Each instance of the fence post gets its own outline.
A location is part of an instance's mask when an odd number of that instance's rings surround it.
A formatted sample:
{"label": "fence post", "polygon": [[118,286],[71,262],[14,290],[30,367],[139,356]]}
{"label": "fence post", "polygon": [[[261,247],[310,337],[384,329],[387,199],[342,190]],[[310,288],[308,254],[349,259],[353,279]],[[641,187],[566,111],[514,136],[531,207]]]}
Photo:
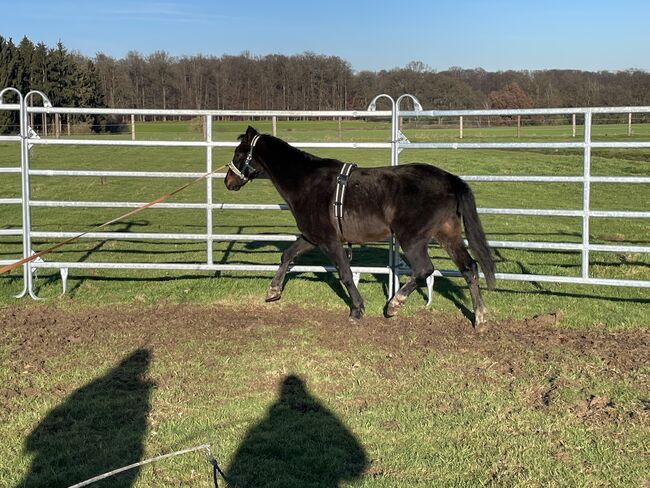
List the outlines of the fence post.
{"label": "fence post", "polygon": [[[30,201],[29,162],[29,129],[27,119],[27,111],[28,97],[22,98],[21,107],[20,125],[21,141],[21,197],[22,217],[23,223],[22,227],[23,239],[23,258],[28,258],[31,254],[31,224]],[[23,292],[15,297],[20,298],[28,294],[33,297],[32,284],[32,269],[31,262],[23,265],[23,273],[25,286]],[[45,114],[43,114],[43,120],[45,120]]]}
{"label": "fence post", "polygon": [[277,116],[272,116],[272,135],[275,137],[277,137]]}
{"label": "fence post", "polygon": [[459,119],[459,138],[462,139],[463,139],[463,116],[460,116]]}
{"label": "fence post", "polygon": [[[394,234],[391,232],[389,244],[389,265],[390,269],[389,280],[388,298],[391,299],[400,287],[399,276],[397,269],[399,262],[399,249]],[[398,143],[402,120],[399,117],[397,104],[393,101],[392,109],[391,128],[391,166],[398,166]]]}
{"label": "fence post", "polygon": [[210,144],[212,141],[212,115],[206,115],[205,120],[206,159],[206,173],[210,173],[206,180],[206,201],[207,205],[206,210],[206,224],[207,244],[206,248],[207,256],[207,264],[212,266],[213,262],[213,193],[212,168],[213,164],[212,159],[212,147]]}
{"label": "fence post", "polygon": [[[29,172],[29,128],[27,122],[28,106],[30,98],[34,95],[40,95],[44,108],[52,108],[51,102],[43,92],[36,90],[32,90],[25,95],[23,102],[23,112],[21,132],[21,145],[22,149],[21,160],[21,177],[23,189],[22,199],[23,213],[23,245],[25,257],[29,257],[32,253],[31,236],[31,202]],[[38,300],[33,288],[32,262],[26,263],[26,291],[33,299]],[[46,131],[47,123],[44,123],[44,131]],[[43,113],[43,117],[46,122],[46,113]],[[17,298],[24,296],[20,295]]]}
{"label": "fence post", "polygon": [[136,139],[135,120],[135,115],[133,114],[131,114],[131,137],[132,141],[135,141]]}
{"label": "fence post", "polygon": [[[24,195],[25,180],[25,173],[24,169],[25,165],[25,149],[27,146],[27,129],[28,125],[25,100],[22,94],[18,89],[11,87],[6,87],[0,91],[0,103],[3,103],[2,99],[5,93],[12,92],[16,94],[18,98],[19,114],[20,153],[21,164],[20,168],[21,184],[21,200],[22,220],[21,224],[22,242],[22,257],[27,258],[29,251],[26,247],[25,233],[26,223],[25,213],[26,203]],[[26,263],[22,266],[23,270],[23,288],[21,292],[14,297],[18,298],[25,296],[28,291],[28,287],[27,282],[30,271],[29,263]]]}
{"label": "fence post", "polygon": [[576,113],[572,114],[572,137],[575,138],[576,136]]}
{"label": "fence post", "polygon": [[627,132],[628,137],[631,137],[632,135],[632,112],[628,113],[628,134]]}
{"label": "fence post", "polygon": [[590,221],[590,176],[591,154],[591,141],[592,119],[592,114],[589,110],[585,112],[584,129],[584,145],[583,168],[583,213],[582,236],[582,265],[581,267],[583,279],[588,279],[589,275],[589,243]]}

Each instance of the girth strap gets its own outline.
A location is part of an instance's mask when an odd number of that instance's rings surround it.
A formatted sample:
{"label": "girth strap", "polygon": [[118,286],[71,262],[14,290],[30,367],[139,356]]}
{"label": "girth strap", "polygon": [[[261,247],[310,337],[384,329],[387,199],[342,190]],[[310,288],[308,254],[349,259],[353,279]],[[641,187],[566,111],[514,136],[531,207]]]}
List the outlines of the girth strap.
{"label": "girth strap", "polygon": [[344,207],[344,200],[349,176],[352,170],[358,166],[353,163],[344,163],[340,173],[337,177],[337,183],[335,195],[334,208],[335,218],[336,216],[341,235],[343,234],[342,223]]}

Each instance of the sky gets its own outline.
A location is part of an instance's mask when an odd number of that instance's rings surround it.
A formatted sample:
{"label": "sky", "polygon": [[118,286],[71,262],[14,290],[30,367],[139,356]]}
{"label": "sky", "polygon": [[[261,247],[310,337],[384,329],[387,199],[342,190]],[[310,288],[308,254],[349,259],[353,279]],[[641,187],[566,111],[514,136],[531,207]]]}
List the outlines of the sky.
{"label": "sky", "polygon": [[31,0],[27,2],[0,0],[0,35],[18,42],[25,36],[36,43],[41,41],[53,47],[60,39],[67,49],[92,57],[100,52],[118,58],[133,50],[145,55],[164,50],[174,56],[203,54],[216,56],[241,54],[246,51],[253,55],[313,53],[337,56],[349,62],[355,71],[393,69],[418,60],[437,72],[451,67],[482,68],[489,71],[515,70],[574,69],[594,71],[636,69],[650,70],[650,1],[646,0],[359,0],[247,0],[226,2],[219,0]]}

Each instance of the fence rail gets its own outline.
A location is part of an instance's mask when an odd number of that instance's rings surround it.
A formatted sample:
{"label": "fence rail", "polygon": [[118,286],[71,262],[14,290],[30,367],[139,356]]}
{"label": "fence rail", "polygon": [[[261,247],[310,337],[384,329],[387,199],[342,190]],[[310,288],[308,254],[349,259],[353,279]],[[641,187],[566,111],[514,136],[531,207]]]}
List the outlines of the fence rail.
{"label": "fence rail", "polygon": [[[650,246],[637,246],[594,244],[589,241],[589,226],[592,218],[650,219],[650,211],[591,210],[590,192],[592,184],[650,184],[650,176],[591,176],[591,150],[597,148],[650,148],[650,141],[609,142],[591,141],[592,114],[650,113],[650,107],[638,107],[493,110],[418,110],[419,104],[413,96],[404,95],[396,100],[384,94],[377,96],[367,111],[273,111],[235,110],[170,110],[52,107],[41,92],[31,92],[24,97],[15,89],[5,89],[0,92],[0,110],[20,112],[20,135],[0,136],[0,142],[19,143],[21,151],[20,166],[0,168],[0,174],[18,174],[21,178],[20,197],[0,198],[0,205],[20,205],[22,210],[22,226],[18,228],[0,230],[0,236],[21,237],[24,258],[32,254],[32,239],[63,239],[75,236],[79,233],[71,230],[54,232],[34,231],[31,225],[31,209],[36,208],[136,208],[145,204],[137,201],[87,201],[35,200],[30,197],[30,177],[97,177],[190,179],[199,177],[204,173],[184,171],[141,171],[30,169],[30,148],[35,145],[107,146],[118,147],[174,147],[203,148],[205,152],[205,171],[212,172],[212,149],[237,147],[237,142],[212,140],[212,126],[214,117],[252,118],[303,117],[334,118],[389,118],[391,122],[390,140],[382,142],[326,142],[312,141],[291,143],[300,148],[365,149],[389,150],[391,165],[398,165],[401,151],[449,149],[508,149],[581,150],[583,154],[583,174],[575,176],[499,175],[463,175],[465,181],[499,183],[567,183],[582,185],[582,207],[577,209],[499,208],[478,208],[481,214],[551,217],[572,217],[582,219],[582,234],[579,242],[488,241],[493,248],[570,251],[582,254],[580,276],[564,276],[506,273],[497,273],[497,278],[505,280],[587,284],[596,285],[650,287],[650,280],[594,279],[589,272],[589,252],[650,253]],[[204,263],[71,262],[48,260],[28,263],[23,266],[23,291],[19,296],[29,295],[37,299],[33,285],[33,274],[38,268],[59,269],[66,276],[68,269],[122,269],[224,271],[275,271],[278,265],[226,263],[214,263],[213,258],[214,242],[291,242],[297,236],[284,234],[220,234],[213,231],[213,212],[224,210],[287,211],[286,204],[237,204],[213,202],[212,180],[225,177],[224,173],[217,173],[205,179],[206,202],[184,203],[160,203],[154,206],[161,209],[194,209],[205,211],[205,231],[197,233],[133,232],[88,232],[84,239],[184,240],[205,242],[206,258]],[[570,115],[584,115],[584,138],[579,142],[454,142],[448,143],[408,142],[399,131],[400,121],[403,117],[431,118],[473,116]],[[36,138],[26,122],[33,114],[186,116],[202,118],[205,128],[203,141],[140,140],[104,140],[88,138]],[[391,238],[386,264],[377,266],[353,266],[353,272],[389,275],[389,297],[398,289],[400,276],[410,271],[401,259],[395,241]],[[333,272],[333,266],[292,266],[291,272]],[[390,111],[374,111],[376,99],[386,97],[393,104]],[[413,100],[416,110],[400,110],[400,102],[406,97]],[[3,96],[10,92],[17,94],[20,104],[3,103]],[[29,106],[29,98],[39,94],[45,106]],[[460,276],[456,271],[437,271],[435,275]],[[8,264],[9,260],[0,260],[0,264]]]}

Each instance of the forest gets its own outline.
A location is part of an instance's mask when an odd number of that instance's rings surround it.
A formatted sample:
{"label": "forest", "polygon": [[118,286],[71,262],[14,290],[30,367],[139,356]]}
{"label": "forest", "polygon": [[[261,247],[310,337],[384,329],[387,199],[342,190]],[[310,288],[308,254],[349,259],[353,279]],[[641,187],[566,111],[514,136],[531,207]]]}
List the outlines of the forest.
{"label": "forest", "polygon": [[[36,44],[25,37],[17,44],[11,39],[0,36],[0,88],[12,86],[25,93],[33,88],[45,92],[55,106],[176,109],[319,110],[363,110],[375,95],[385,93],[395,96],[408,92],[418,97],[426,109],[460,109],[650,105],[650,73],[637,69],[613,72],[605,71],[594,72],[554,69],[530,71],[521,70],[489,72],[480,68],[470,69],[451,67],[443,71],[436,71],[420,61],[413,61],[402,67],[378,71],[357,71],[343,58],[308,52],[292,55],[272,54],[259,56],[246,52],[236,55],[209,55],[173,56],[161,50],[146,55],[132,50],[121,59],[98,53],[92,58],[66,48],[61,41],[52,48],[41,42]],[[0,114],[0,126],[6,125],[8,114]]]}

